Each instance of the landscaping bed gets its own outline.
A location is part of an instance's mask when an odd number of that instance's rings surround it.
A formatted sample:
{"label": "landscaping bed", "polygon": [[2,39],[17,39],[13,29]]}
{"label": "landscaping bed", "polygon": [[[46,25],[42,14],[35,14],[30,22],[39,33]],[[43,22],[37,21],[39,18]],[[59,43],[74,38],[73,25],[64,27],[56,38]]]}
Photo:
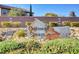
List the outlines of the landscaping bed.
{"label": "landscaping bed", "polygon": [[45,41],[39,42],[40,41],[29,39],[31,40],[27,39],[29,40],[25,39],[27,40],[22,42],[18,42],[15,40],[9,40],[11,41],[8,40],[0,42],[0,53],[2,53],[7,54],[5,53],[10,54],[78,54],[79,52],[79,40],[70,38],[57,38],[59,39]]}
{"label": "landscaping bed", "polygon": [[[51,37],[51,40],[45,38],[43,41],[38,41],[41,39],[36,39],[35,37],[31,37],[31,38],[26,37],[27,35],[26,34],[26,30],[23,29],[25,28],[17,28],[13,29],[13,30],[13,31],[8,31],[11,30],[12,30],[12,28],[4,28],[6,29],[2,32],[6,31],[5,30],[9,32],[7,33],[12,33],[12,36],[11,37],[6,39],[7,35],[3,37],[5,37],[5,39],[0,41],[0,54],[78,54],[79,52],[79,41],[77,37],[77,35],[78,33],[79,35],[78,31],[79,33],[79,28],[77,27],[75,28],[76,27],[71,28],[73,27],[70,27],[72,35],[71,36],[67,38],[68,37],[59,38],[61,37],[55,38],[52,39]],[[15,31],[16,32],[14,33],[12,32]],[[3,28],[0,29],[1,31],[2,29]],[[17,30],[18,31],[16,31],[14,30]],[[74,36],[75,34],[76,36]]]}

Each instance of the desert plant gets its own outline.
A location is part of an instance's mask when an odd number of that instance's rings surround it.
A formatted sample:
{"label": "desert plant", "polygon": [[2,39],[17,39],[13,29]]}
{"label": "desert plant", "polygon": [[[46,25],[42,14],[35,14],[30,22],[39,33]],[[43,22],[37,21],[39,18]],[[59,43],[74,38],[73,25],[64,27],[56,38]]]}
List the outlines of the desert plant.
{"label": "desert plant", "polygon": [[79,22],[72,22],[71,25],[73,27],[79,27]]}
{"label": "desert plant", "polygon": [[10,40],[6,40],[2,42],[0,42],[0,53],[4,53],[9,52],[13,50],[20,49],[18,48],[23,48],[25,46],[23,44],[15,42],[16,41]]}
{"label": "desert plant", "polygon": [[66,21],[68,22],[63,22],[63,25],[66,26],[71,26],[71,22]]}
{"label": "desert plant", "polygon": [[79,22],[64,22],[63,25],[66,26],[78,27],[79,27]]}
{"label": "desert plant", "polygon": [[30,26],[31,24],[31,22],[25,22],[26,27],[27,26]]}
{"label": "desert plant", "polygon": [[11,22],[7,21],[3,21],[5,22],[1,22],[1,26],[4,27],[11,27],[12,23],[11,25]]}
{"label": "desert plant", "polygon": [[53,27],[58,26],[58,23],[54,22],[49,22],[49,25],[47,26]]}
{"label": "desert plant", "polygon": [[[13,53],[21,53],[25,54],[23,53],[32,54],[40,54],[38,53],[43,54],[78,54],[79,52],[79,41],[78,43],[79,40],[70,38],[58,38],[60,39],[46,41],[44,42],[39,42],[35,40],[29,39],[21,43],[17,43],[16,41],[6,41],[0,42],[0,53],[5,53],[7,50],[8,53],[12,52],[13,50]],[[21,48],[23,49],[20,49]],[[17,49],[17,50],[16,51],[16,49]],[[9,51],[10,51],[11,52],[9,52]]]}
{"label": "desert plant", "polygon": [[[41,47],[41,44],[35,40],[29,40],[25,43],[26,49],[26,53],[34,53],[36,51],[37,53],[37,49],[38,51]],[[30,43],[31,43],[31,44],[30,45]]]}
{"label": "desert plant", "polygon": [[19,30],[15,32],[16,36],[21,37],[25,37],[25,33],[26,34],[24,30],[22,29]]}
{"label": "desert plant", "polygon": [[78,40],[71,39],[67,39],[61,40],[62,39],[58,39],[56,40],[52,40],[47,42],[44,46],[44,48],[42,48],[44,54],[45,53],[58,54],[63,54],[61,53],[65,54],[63,53],[72,54],[79,53],[79,45]]}
{"label": "desert plant", "polygon": [[19,27],[21,24],[21,22],[15,21],[17,22],[12,22],[13,26],[15,27]]}

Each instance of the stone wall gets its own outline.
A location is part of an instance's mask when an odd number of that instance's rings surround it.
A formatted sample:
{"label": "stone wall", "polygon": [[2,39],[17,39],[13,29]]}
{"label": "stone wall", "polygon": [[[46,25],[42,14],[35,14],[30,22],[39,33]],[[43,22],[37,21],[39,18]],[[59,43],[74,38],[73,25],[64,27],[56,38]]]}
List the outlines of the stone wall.
{"label": "stone wall", "polygon": [[[1,16],[0,18],[0,22],[7,21],[17,22],[17,21],[21,22],[21,26],[19,27],[26,27],[25,22],[33,22],[35,19],[36,18],[46,23],[51,22],[59,22],[59,18],[61,21],[62,22],[66,21],[73,22],[79,22],[79,17],[47,17],[43,16],[39,17],[36,17],[32,16],[34,17],[25,16],[21,16],[13,17],[5,16]],[[1,28],[1,24],[0,26]]]}
{"label": "stone wall", "polygon": [[[73,37],[79,39],[79,27],[66,27],[68,28],[60,27],[54,27],[54,30],[59,33],[60,33],[61,37]],[[25,28],[0,28],[0,33],[10,31],[16,31],[20,29],[24,29],[26,31],[28,30]]]}
{"label": "stone wall", "polygon": [[70,28],[71,32],[70,37],[76,38],[79,39],[79,27],[72,27]]}

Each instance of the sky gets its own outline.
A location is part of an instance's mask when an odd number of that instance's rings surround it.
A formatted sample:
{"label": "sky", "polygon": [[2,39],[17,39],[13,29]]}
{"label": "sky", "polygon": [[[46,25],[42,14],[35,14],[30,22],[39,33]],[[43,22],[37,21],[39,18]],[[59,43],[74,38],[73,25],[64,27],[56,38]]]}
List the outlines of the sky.
{"label": "sky", "polygon": [[[67,16],[65,17],[69,16],[69,12],[74,11],[77,16],[79,16],[79,4],[32,4],[32,9],[34,13],[34,16],[43,16],[47,13],[54,13],[60,16]],[[24,8],[29,9],[29,6],[31,5],[27,4],[8,4],[6,5],[16,7],[20,8]]]}

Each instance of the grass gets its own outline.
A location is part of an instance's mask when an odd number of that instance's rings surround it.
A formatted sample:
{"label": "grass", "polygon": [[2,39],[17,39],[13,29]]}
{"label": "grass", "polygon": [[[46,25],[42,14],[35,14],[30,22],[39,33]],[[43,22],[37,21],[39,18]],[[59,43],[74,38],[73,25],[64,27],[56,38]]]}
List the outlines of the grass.
{"label": "grass", "polygon": [[46,41],[45,40],[43,44],[43,41],[42,43],[35,40],[29,39],[31,40],[27,40],[23,42],[20,42],[20,43],[13,40],[11,41],[6,41],[0,42],[0,51],[2,51],[2,53],[15,54],[78,54],[79,52],[79,40],[70,38],[60,38],[58,39]]}
{"label": "grass", "polygon": [[16,41],[12,40],[7,40],[0,42],[0,53],[2,53],[2,54],[7,52],[11,52],[10,51],[18,49],[24,47],[21,43],[17,43]]}
{"label": "grass", "polygon": [[79,40],[73,39],[72,39],[68,38],[70,39],[66,38],[64,39],[59,39],[48,41],[48,42],[44,44],[44,48],[43,52],[45,53],[58,54],[67,54],[65,53],[70,54],[78,54],[79,52],[79,41],[78,43]]}

